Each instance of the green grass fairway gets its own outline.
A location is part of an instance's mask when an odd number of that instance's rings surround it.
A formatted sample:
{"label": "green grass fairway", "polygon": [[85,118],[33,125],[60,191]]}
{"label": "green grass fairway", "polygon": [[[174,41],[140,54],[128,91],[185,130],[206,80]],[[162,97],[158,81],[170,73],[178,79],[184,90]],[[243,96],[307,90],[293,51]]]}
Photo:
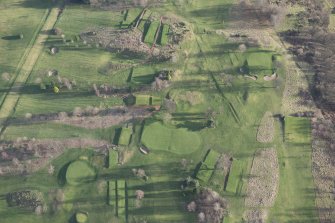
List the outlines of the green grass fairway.
{"label": "green grass fairway", "polygon": [[138,105],[146,106],[149,105],[150,100],[150,96],[148,95],[135,95],[136,99],[136,100],[135,104]]}
{"label": "green grass fairway", "polygon": [[150,45],[152,45],[154,42],[156,33],[160,23],[159,21],[153,21],[150,25],[149,29],[145,37],[145,43],[146,43]]}
{"label": "green grass fairway", "polygon": [[210,181],[212,175],[214,170],[215,170],[215,165],[220,155],[219,153],[214,150],[210,150],[206,157],[207,158],[203,161],[198,173],[197,174],[197,178],[203,182],[206,183]]}
{"label": "green grass fairway", "polygon": [[118,144],[123,146],[127,146],[129,145],[132,134],[133,130],[132,132],[132,127],[124,127],[123,129],[122,127],[121,133]]}
{"label": "green grass fairway", "polygon": [[287,117],[285,121],[286,123],[286,139],[287,141],[285,147],[279,149],[280,179],[279,191],[275,206],[271,209],[270,220],[286,223],[293,222],[300,222],[313,223],[318,221],[318,219],[315,207],[315,196],[313,179],[311,171],[311,151],[310,124],[310,120],[306,118]]}
{"label": "green grass fairway", "polygon": [[158,40],[159,43],[164,46],[165,45],[168,43],[168,33],[170,28],[168,24],[163,24],[163,28],[160,29],[162,29],[161,33],[161,37],[160,40]]}
{"label": "green grass fairway", "polygon": [[138,67],[134,68],[134,70],[132,76],[131,82],[134,84],[150,84],[154,80],[154,76],[156,72],[155,71],[152,67],[148,66],[144,66],[142,67]]}
{"label": "green grass fairway", "polygon": [[116,167],[118,163],[118,155],[117,151],[113,150],[114,149],[109,149],[108,156],[108,167],[111,168]]}
{"label": "green grass fairway", "polygon": [[272,67],[272,56],[270,51],[268,52],[259,52],[255,51],[257,52],[251,52],[247,54],[247,59],[250,69],[263,69],[270,70]]}
{"label": "green grass fairway", "polygon": [[231,167],[230,170],[226,191],[231,192],[235,194],[238,194],[240,191],[241,187],[243,183],[242,179],[244,163],[240,161],[236,159],[234,159]]}
{"label": "green grass fairway", "polygon": [[182,128],[178,128],[168,127],[159,122],[155,122],[149,124],[145,126],[144,131],[142,135],[142,143],[147,147],[153,150],[163,150],[173,152],[179,154],[187,154],[191,153],[195,151],[200,147],[201,143],[201,139],[199,135],[195,132],[188,131],[187,129]]}
{"label": "green grass fairway", "polygon": [[92,168],[88,162],[80,160],[81,161],[75,161],[68,166],[66,173],[66,178],[67,182],[71,185],[78,185],[82,184],[95,180],[96,176],[96,171]]}
{"label": "green grass fairway", "polygon": [[116,205],[116,190],[115,185],[116,185],[115,181],[108,181],[108,204],[111,206],[115,207]]}

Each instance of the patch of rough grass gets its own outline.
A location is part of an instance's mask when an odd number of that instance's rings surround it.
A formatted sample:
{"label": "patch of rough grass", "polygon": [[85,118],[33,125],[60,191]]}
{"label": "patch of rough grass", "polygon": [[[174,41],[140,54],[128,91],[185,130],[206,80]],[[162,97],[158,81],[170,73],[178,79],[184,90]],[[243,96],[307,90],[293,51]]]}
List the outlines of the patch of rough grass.
{"label": "patch of rough grass", "polygon": [[248,207],[271,207],[274,203],[277,192],[279,180],[279,166],[278,162],[277,153],[275,149],[272,148],[268,149],[263,149],[257,152],[256,153],[253,161],[250,175],[251,175],[248,181],[247,194],[245,201],[245,205]]}
{"label": "patch of rough grass", "polygon": [[274,124],[274,120],[273,116],[271,112],[267,111],[262,118],[259,126],[257,132],[257,141],[264,143],[269,143],[273,141],[274,137],[275,129]]}

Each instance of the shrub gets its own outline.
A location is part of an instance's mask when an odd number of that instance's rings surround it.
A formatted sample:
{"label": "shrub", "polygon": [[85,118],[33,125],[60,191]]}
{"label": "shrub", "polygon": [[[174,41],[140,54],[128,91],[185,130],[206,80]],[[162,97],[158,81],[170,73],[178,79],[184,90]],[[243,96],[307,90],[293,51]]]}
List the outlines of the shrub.
{"label": "shrub", "polygon": [[79,212],[75,214],[76,222],[79,223],[83,223],[87,222],[88,217],[87,213]]}
{"label": "shrub", "polygon": [[43,195],[42,193],[38,191],[33,190],[31,191],[23,191],[13,192],[6,195],[6,200],[9,206],[17,206],[27,208],[33,210],[35,210],[35,208],[42,204],[43,200]]}
{"label": "shrub", "polygon": [[59,88],[56,86],[54,86],[53,91],[55,91],[53,92],[57,94],[58,92],[59,94]]}

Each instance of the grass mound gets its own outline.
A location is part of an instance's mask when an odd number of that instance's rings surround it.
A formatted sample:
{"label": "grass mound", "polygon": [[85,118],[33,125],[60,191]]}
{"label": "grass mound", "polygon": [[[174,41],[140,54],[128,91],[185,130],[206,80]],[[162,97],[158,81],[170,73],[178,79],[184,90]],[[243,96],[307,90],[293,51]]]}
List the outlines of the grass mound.
{"label": "grass mound", "polygon": [[96,176],[96,172],[90,165],[87,161],[79,160],[71,163],[68,167],[66,173],[66,181],[71,185],[77,185],[95,180]]}
{"label": "grass mound", "polygon": [[189,131],[185,128],[176,128],[168,127],[163,124],[159,122],[155,122],[149,124],[145,126],[144,131],[142,135],[142,143],[147,147],[153,150],[165,150],[173,152],[179,154],[188,154],[193,152],[198,149],[201,143],[200,137],[197,133]]}

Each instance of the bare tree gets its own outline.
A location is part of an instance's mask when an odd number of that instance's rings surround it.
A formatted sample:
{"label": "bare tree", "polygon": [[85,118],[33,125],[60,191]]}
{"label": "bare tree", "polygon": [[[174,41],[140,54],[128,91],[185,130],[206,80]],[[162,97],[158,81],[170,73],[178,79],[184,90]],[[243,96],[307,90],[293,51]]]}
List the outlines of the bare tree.
{"label": "bare tree", "polygon": [[15,166],[19,166],[20,162],[19,161],[15,156],[12,160],[13,165]]}
{"label": "bare tree", "polygon": [[163,112],[162,119],[164,124],[166,124],[170,123],[172,119],[172,115],[170,113],[166,112],[164,114]]}
{"label": "bare tree", "polygon": [[65,199],[65,195],[63,190],[61,189],[57,189],[56,191],[56,195],[55,200],[58,202],[63,202]]}
{"label": "bare tree", "polygon": [[187,168],[188,162],[185,158],[183,158],[180,163],[181,163],[182,169],[186,170],[185,169]]}
{"label": "bare tree", "polygon": [[187,206],[187,210],[190,212],[195,212],[197,208],[196,202],[194,201],[190,202]]}
{"label": "bare tree", "polygon": [[93,89],[94,91],[96,96],[99,97],[100,96],[100,92],[99,89],[98,89],[96,84],[93,84]]}
{"label": "bare tree", "polygon": [[9,81],[11,78],[10,74],[6,72],[2,73],[2,74],[1,78],[2,76],[2,80],[7,81]]}
{"label": "bare tree", "polygon": [[177,106],[175,101],[171,99],[164,99],[163,106],[163,108],[167,110],[168,112],[172,113],[176,111],[176,108]]}
{"label": "bare tree", "polygon": [[147,177],[145,170],[141,169],[142,168],[137,169],[133,168],[135,169],[132,169],[133,174],[138,177],[146,180],[148,179],[148,175]]}
{"label": "bare tree", "polygon": [[248,49],[247,48],[245,44],[240,44],[238,48],[238,49],[240,52],[244,52]]}
{"label": "bare tree", "polygon": [[202,212],[201,211],[198,215],[198,222],[201,223],[205,223],[206,221],[206,217],[204,213]]}
{"label": "bare tree", "polygon": [[198,221],[199,223],[204,222],[219,223],[222,221],[223,217],[226,213],[227,208],[227,204],[225,200],[216,192],[208,188],[203,188],[197,196],[197,199],[189,204],[187,207],[188,211],[197,211],[198,213]]}
{"label": "bare tree", "polygon": [[136,190],[135,193],[136,199],[139,200],[143,199],[144,197],[144,191],[140,190]]}
{"label": "bare tree", "polygon": [[53,175],[55,170],[55,168],[51,163],[48,169],[48,173],[49,175]]}

